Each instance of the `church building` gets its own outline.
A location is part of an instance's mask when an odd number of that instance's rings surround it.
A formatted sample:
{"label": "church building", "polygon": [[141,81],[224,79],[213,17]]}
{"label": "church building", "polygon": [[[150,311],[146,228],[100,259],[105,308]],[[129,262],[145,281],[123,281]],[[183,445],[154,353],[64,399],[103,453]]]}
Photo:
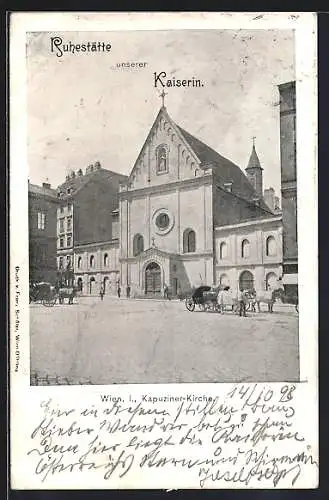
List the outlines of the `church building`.
{"label": "church building", "polygon": [[121,288],[129,286],[135,296],[156,295],[162,293],[167,285],[173,295],[190,290],[192,286],[227,284],[234,290],[253,287],[261,290],[275,285],[282,274],[282,221],[280,213],[274,213],[264,201],[262,171],[254,144],[245,173],[236,165],[179,126],[169,115],[163,103],[128,178],[121,182],[119,188],[119,237],[120,243],[119,260]]}

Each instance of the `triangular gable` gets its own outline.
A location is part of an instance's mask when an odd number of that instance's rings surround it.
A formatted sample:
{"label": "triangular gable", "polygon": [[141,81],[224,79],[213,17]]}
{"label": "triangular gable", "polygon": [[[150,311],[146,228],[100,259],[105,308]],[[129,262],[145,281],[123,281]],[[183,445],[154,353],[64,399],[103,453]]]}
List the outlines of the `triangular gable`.
{"label": "triangular gable", "polygon": [[153,256],[159,256],[169,258],[175,257],[177,255],[176,254],[164,251],[154,246],[151,246],[138,255],[138,258],[141,260]]}
{"label": "triangular gable", "polygon": [[182,133],[179,126],[173,121],[167,112],[165,107],[161,107],[159,111],[143,145],[132,169],[127,182],[133,181],[139,167],[139,164],[143,157],[144,156],[146,147],[153,137],[160,121],[162,119],[169,123],[170,126],[173,130],[181,142],[188,151],[190,156],[192,157],[197,164],[199,164],[201,160],[191,146]]}

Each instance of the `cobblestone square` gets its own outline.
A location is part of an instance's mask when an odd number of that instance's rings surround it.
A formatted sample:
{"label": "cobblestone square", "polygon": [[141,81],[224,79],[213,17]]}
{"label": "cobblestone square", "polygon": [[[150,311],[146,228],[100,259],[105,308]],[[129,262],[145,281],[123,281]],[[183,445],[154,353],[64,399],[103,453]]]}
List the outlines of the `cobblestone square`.
{"label": "cobblestone square", "polygon": [[196,311],[191,313],[186,310],[184,302],[168,301],[121,299],[106,297],[101,302],[99,297],[87,298],[80,297],[74,305],[56,305],[50,308],[34,303],[30,308],[31,372],[39,384],[66,384],[175,383],[197,383],[272,381],[297,381],[299,377],[298,314],[291,307],[275,305],[273,314],[268,313],[264,304],[262,313],[248,312],[246,319],[229,312],[224,314]]}

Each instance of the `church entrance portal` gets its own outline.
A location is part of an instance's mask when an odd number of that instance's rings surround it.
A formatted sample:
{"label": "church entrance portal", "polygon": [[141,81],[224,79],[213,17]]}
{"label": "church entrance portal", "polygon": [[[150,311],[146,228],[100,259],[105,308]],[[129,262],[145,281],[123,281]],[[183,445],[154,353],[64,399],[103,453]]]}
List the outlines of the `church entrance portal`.
{"label": "church entrance portal", "polygon": [[145,273],[145,293],[147,294],[151,294],[160,293],[161,291],[161,270],[159,265],[155,262],[151,262],[146,268]]}

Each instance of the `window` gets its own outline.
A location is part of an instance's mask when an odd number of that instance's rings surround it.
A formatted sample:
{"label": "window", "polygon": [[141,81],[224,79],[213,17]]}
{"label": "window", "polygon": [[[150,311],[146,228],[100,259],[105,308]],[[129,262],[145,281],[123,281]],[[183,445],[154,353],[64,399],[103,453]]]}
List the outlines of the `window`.
{"label": "window", "polygon": [[44,212],[38,212],[37,226],[39,230],[44,230],[45,228],[45,226],[46,216]]}
{"label": "window", "polygon": [[159,229],[166,229],[169,225],[169,221],[170,223],[169,217],[167,213],[160,213],[156,218],[156,224]]}
{"label": "window", "polygon": [[250,255],[250,244],[248,240],[246,239],[245,238],[242,242],[241,247],[241,257],[244,258],[248,258]]}
{"label": "window", "polygon": [[60,257],[59,260],[59,269],[63,269],[63,257]]}
{"label": "window", "polygon": [[[61,206],[60,209],[60,213],[64,213],[64,206]],[[61,193],[60,192],[60,194],[61,194]]]}
{"label": "window", "polygon": [[108,267],[109,263],[109,260],[107,252],[106,254],[105,252],[103,261],[104,263],[104,267]]}
{"label": "window", "polygon": [[67,245],[69,248],[72,244],[72,237],[71,236],[67,236]]}
{"label": "window", "polygon": [[83,281],[81,277],[79,277],[77,281],[77,286],[79,291],[82,292],[83,288]]}
{"label": "window", "polygon": [[220,245],[220,258],[221,260],[226,258],[227,256],[227,244],[224,242],[223,241]]}
{"label": "window", "polygon": [[64,238],[60,238],[59,243],[60,248],[63,248],[64,246]]}
{"label": "window", "polygon": [[196,237],[195,232],[191,229],[187,229],[184,231],[183,238],[183,252],[186,253],[195,252],[196,250]]}
{"label": "window", "polygon": [[239,280],[239,287],[241,291],[248,290],[253,290],[254,286],[254,281],[253,274],[249,271],[245,271],[241,273]]}
{"label": "window", "polygon": [[266,240],[266,256],[275,256],[276,254],[276,244],[275,239],[273,236],[269,236]]}
{"label": "window", "polygon": [[93,268],[95,267],[95,257],[92,255],[91,254],[89,261],[90,267]]}
{"label": "window", "polygon": [[229,278],[228,278],[227,274],[222,274],[220,277],[220,284],[223,288],[224,287],[230,286]]}
{"label": "window", "polygon": [[137,234],[134,236],[133,243],[133,255],[136,256],[140,254],[144,251],[144,244],[143,237],[141,234]]}
{"label": "window", "polygon": [[60,219],[59,224],[59,229],[60,233],[63,233],[64,231],[64,219]]}
{"label": "window", "polygon": [[71,265],[71,257],[69,254],[66,259],[66,265],[67,269],[70,269]]}
{"label": "window", "polygon": [[168,171],[168,158],[167,147],[163,145],[159,146],[156,151],[156,167],[157,173],[164,173]]}
{"label": "window", "polygon": [[78,268],[81,268],[82,260],[81,256],[79,256],[78,259],[77,264]]}
{"label": "window", "polygon": [[72,229],[72,217],[68,217],[67,220],[67,231],[71,231]]}
{"label": "window", "polygon": [[72,209],[72,204],[70,203],[68,203],[67,208],[67,209],[70,213]]}

